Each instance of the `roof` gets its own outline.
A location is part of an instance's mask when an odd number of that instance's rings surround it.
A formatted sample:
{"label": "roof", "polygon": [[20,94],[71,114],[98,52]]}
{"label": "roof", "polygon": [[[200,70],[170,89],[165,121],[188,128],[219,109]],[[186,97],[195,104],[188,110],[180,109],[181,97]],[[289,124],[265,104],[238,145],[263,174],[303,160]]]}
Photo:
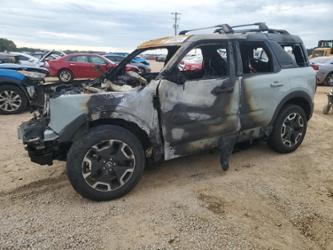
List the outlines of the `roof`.
{"label": "roof", "polygon": [[173,46],[182,44],[185,41],[191,36],[189,35],[179,35],[177,36],[172,36],[164,37],[156,39],[146,41],[139,45],[138,48],[139,49],[149,48],[156,47]]}
{"label": "roof", "polygon": [[181,35],[164,37],[144,42],[138,46],[138,49],[154,48],[172,46],[179,46],[186,42],[194,42],[204,40],[219,40],[223,39],[230,40],[247,40],[251,41],[266,40],[273,40],[281,44],[296,43],[302,43],[302,40],[297,36],[289,34],[266,33],[262,32],[245,32],[243,33],[215,33],[201,34]]}

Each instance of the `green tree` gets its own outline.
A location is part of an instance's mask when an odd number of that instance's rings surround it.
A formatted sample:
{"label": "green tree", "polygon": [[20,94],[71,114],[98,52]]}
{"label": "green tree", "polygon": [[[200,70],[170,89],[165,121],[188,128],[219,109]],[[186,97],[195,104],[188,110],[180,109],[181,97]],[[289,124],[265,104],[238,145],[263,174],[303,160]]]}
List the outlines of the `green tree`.
{"label": "green tree", "polygon": [[0,38],[0,51],[15,51],[17,48],[14,42],[10,40],[4,38]]}

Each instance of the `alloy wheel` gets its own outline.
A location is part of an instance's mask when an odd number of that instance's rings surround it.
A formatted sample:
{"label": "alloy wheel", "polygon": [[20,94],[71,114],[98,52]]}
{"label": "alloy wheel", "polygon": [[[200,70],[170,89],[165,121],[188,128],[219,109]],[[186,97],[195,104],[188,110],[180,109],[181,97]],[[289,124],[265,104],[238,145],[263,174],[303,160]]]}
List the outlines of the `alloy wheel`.
{"label": "alloy wheel", "polygon": [[86,154],[82,163],[82,175],[88,185],[98,191],[107,192],[116,190],[126,184],[130,179],[135,168],[135,159],[133,151],[127,144],[122,141],[113,139],[101,142],[91,147]]}
{"label": "alloy wheel", "polygon": [[19,109],[22,103],[22,99],[20,95],[16,92],[12,90],[5,90],[1,92],[0,93],[0,109],[7,112],[13,112]]}
{"label": "alloy wheel", "polygon": [[70,72],[66,70],[62,70],[64,71],[61,71],[59,77],[61,80],[61,81],[65,82],[69,82],[70,81],[72,77]]}
{"label": "alloy wheel", "polygon": [[293,147],[294,146],[299,142],[303,135],[304,131],[304,121],[302,116],[298,113],[293,113],[289,114],[284,120],[282,124],[281,131],[281,137],[283,144],[289,147]]}

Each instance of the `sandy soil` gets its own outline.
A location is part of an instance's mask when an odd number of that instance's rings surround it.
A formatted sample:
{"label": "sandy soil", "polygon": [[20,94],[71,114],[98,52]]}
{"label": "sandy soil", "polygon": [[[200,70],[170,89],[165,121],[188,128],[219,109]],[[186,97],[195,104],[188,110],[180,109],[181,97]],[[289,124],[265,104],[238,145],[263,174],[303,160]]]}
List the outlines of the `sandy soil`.
{"label": "sandy soil", "polygon": [[329,88],[320,87],[317,92],[315,102],[315,112],[309,124],[308,133],[301,147],[295,153],[283,155],[272,152],[265,144],[260,143],[234,154],[231,159],[231,170],[222,172],[218,162],[218,153],[203,154],[179,159],[164,163],[160,166],[146,170],[143,178],[136,188],[124,198],[109,202],[98,203],[83,199],[73,190],[67,179],[63,162],[57,162],[51,167],[42,167],[31,163],[20,142],[16,137],[16,129],[20,122],[28,119],[30,114],[0,117],[1,132],[0,157],[0,249],[7,249],[160,249],[333,249],[333,166],[332,162],[333,144],[333,114],[325,116],[320,112],[326,101],[325,93]]}

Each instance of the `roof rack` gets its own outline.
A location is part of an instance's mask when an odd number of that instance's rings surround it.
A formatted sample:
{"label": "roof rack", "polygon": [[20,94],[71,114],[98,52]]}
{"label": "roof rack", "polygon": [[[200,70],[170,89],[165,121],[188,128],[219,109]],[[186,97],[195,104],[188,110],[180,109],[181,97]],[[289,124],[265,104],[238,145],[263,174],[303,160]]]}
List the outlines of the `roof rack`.
{"label": "roof rack", "polygon": [[[214,33],[228,33],[226,34],[235,33],[258,32],[278,33],[279,34],[289,34],[286,30],[276,29],[271,29],[263,22],[256,22],[258,23],[246,24],[232,26],[225,24],[218,25],[206,27],[193,29],[189,30],[184,30],[180,32],[179,31],[179,35],[184,35],[188,33],[188,32],[215,28]],[[236,29],[234,28],[247,27],[249,26],[258,26],[258,28],[256,29]]]}
{"label": "roof rack", "polygon": [[192,29],[188,30],[184,30],[179,32],[179,35],[184,35],[188,33],[189,32],[202,30],[211,29],[215,29],[213,28],[220,30],[221,30],[226,33],[232,33],[232,28],[227,24],[221,24],[219,25],[211,26],[199,28]]}

